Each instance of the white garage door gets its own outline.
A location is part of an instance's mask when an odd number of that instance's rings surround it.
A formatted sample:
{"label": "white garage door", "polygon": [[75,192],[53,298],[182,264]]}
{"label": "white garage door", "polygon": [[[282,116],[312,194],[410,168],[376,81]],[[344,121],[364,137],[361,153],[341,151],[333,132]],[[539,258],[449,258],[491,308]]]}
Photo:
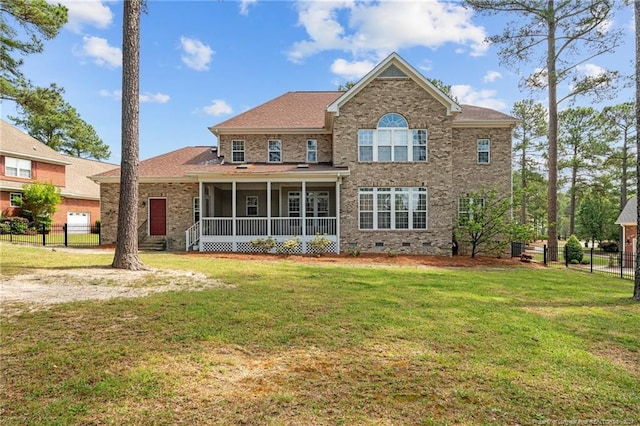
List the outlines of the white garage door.
{"label": "white garage door", "polygon": [[73,234],[86,234],[90,233],[90,214],[86,212],[67,212],[67,227],[68,233]]}

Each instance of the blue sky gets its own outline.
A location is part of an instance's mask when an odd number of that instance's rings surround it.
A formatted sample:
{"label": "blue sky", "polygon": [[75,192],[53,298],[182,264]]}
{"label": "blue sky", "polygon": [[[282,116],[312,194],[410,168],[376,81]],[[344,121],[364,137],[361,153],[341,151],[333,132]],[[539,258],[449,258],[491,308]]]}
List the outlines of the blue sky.
{"label": "blue sky", "polygon": [[[498,64],[497,47],[484,44],[485,37],[500,31],[505,21],[475,16],[455,3],[432,0],[414,1],[270,1],[266,0],[224,1],[149,1],[148,12],[141,19],[141,59],[140,158],[145,159],[188,145],[214,145],[217,141],[207,128],[289,91],[336,90],[339,84],[360,78],[391,52],[396,51],[427,77],[439,79],[451,85],[460,102],[493,108],[508,113],[514,102],[529,97],[546,102],[546,93],[521,92],[518,85],[520,78],[514,71]],[[114,1],[58,0],[69,8],[69,21],[54,40],[46,42],[44,53],[26,56],[22,72],[37,85],[58,84],[66,89],[66,100],[78,110],[84,120],[93,125],[112,152],[111,162],[120,162],[120,118],[122,3]],[[582,66],[582,73],[596,73],[604,66],[633,75],[634,36],[632,11],[630,6],[616,15],[610,26],[625,29],[624,44],[612,55],[595,58]],[[633,100],[634,92],[627,87],[609,104]],[[0,116],[15,115],[14,104],[3,101]]]}

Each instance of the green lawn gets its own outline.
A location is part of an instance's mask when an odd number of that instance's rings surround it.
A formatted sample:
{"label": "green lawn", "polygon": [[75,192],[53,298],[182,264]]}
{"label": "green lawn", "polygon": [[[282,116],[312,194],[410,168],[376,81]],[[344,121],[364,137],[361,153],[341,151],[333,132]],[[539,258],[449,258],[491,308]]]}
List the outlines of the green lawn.
{"label": "green lawn", "polygon": [[[98,246],[100,236],[94,233],[80,234],[75,234],[69,233],[67,237],[67,244],[70,246]],[[38,234],[28,235],[24,234],[20,235],[0,234],[0,241],[3,242],[26,243],[34,245],[43,245],[43,238],[42,234]],[[48,234],[45,234],[45,245],[60,246],[64,246],[64,233],[60,231],[61,232],[52,232]]]}
{"label": "green lawn", "polygon": [[[306,265],[286,259],[279,261],[245,261],[165,253],[141,255],[145,264],[154,267],[200,271],[233,286],[194,292],[159,293],[145,298],[78,302],[2,319],[0,409],[3,424],[303,424],[581,424],[639,423],[640,419],[640,305],[631,300],[633,282],[564,270],[518,265],[511,269],[438,269],[329,263]],[[71,268],[109,265],[112,255],[86,255],[1,244],[0,266],[3,275],[27,273],[34,268]]]}

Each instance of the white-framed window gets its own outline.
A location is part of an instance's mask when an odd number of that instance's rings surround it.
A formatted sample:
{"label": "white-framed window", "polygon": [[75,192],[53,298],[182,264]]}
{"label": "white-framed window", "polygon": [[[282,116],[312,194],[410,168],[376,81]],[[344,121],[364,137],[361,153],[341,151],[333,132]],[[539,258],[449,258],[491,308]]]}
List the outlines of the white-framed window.
{"label": "white-framed window", "polygon": [[410,230],[427,229],[427,203],[427,188],[419,187],[390,187],[386,188],[359,188],[359,230]]}
{"label": "white-framed window", "polygon": [[232,162],[242,163],[245,162],[245,140],[232,140]]}
{"label": "white-framed window", "polygon": [[485,204],[485,198],[461,197],[458,200],[458,217],[460,221],[469,220],[473,220],[474,216],[474,211],[476,215],[484,208]]}
{"label": "white-framed window", "polygon": [[18,208],[22,206],[22,200],[23,194],[21,193],[10,193],[10,207],[14,207]]}
{"label": "white-framed window", "polygon": [[408,122],[398,113],[389,113],[380,118],[376,129],[359,129],[358,134],[358,154],[360,162],[422,162],[427,161],[427,131],[423,129],[409,129]]}
{"label": "white-framed window", "polygon": [[306,161],[309,163],[314,163],[318,161],[317,150],[317,140],[313,139],[309,139],[308,141],[307,139],[306,157]]}
{"label": "white-framed window", "polygon": [[200,218],[200,198],[198,197],[194,197],[193,200],[193,219],[194,223],[195,223],[199,222]]}
{"label": "white-framed window", "polygon": [[477,160],[478,164],[490,164],[490,139],[477,139]]}
{"label": "white-framed window", "polygon": [[268,162],[273,162],[278,163],[282,161],[282,144],[281,140],[268,140]]}
{"label": "white-framed window", "polygon": [[12,157],[5,157],[5,176],[12,176],[30,179],[32,176],[32,164],[30,160],[14,158]]}
{"label": "white-framed window", "polygon": [[301,217],[301,192],[293,191],[288,193],[288,217]]}
{"label": "white-framed window", "polygon": [[249,216],[258,216],[258,196],[247,196],[246,199],[246,215]]}

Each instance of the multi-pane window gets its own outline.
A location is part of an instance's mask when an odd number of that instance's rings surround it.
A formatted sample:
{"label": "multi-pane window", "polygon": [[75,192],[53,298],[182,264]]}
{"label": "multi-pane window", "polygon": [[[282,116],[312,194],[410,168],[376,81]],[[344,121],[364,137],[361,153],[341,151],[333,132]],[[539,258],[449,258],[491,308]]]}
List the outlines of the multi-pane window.
{"label": "multi-pane window", "polygon": [[329,217],[329,193],[326,191],[307,191],[305,198],[305,213],[307,217]]}
{"label": "multi-pane window", "polygon": [[490,139],[477,139],[477,162],[480,164],[490,164]]}
{"label": "multi-pane window", "polygon": [[22,193],[10,193],[10,207],[21,207],[22,205]]}
{"label": "multi-pane window", "polygon": [[288,197],[288,217],[301,217],[301,192],[289,192]]}
{"label": "multi-pane window", "polygon": [[32,175],[32,165],[30,160],[21,159],[10,157],[5,157],[5,176],[12,176],[31,179]]}
{"label": "multi-pane window", "polygon": [[198,197],[194,197],[193,200],[193,219],[194,223],[195,223],[199,222],[200,218],[200,198]]}
{"label": "multi-pane window", "polygon": [[307,140],[306,158],[306,162],[313,163],[318,161],[317,152],[317,140],[313,139],[314,140],[310,139],[311,140]]}
{"label": "multi-pane window", "polygon": [[241,140],[233,140],[232,143],[232,161],[241,163],[245,162],[245,141]]}
{"label": "multi-pane window", "polygon": [[426,148],[427,150],[427,134],[426,130],[410,130],[407,121],[400,115],[395,113],[391,113],[383,116],[378,122],[377,129],[362,129],[358,131],[358,151],[359,161],[390,162],[427,161]]}
{"label": "multi-pane window", "polygon": [[392,188],[359,188],[359,211],[360,229],[389,229],[393,230],[416,229],[427,229],[427,189],[418,187],[396,187]]}
{"label": "multi-pane window", "polygon": [[268,162],[282,162],[282,144],[281,140],[268,140]]}
{"label": "multi-pane window", "polygon": [[482,198],[462,197],[458,199],[458,217],[460,221],[466,221],[473,220],[475,215],[476,216],[481,213],[484,208],[486,199]]}
{"label": "multi-pane window", "polygon": [[246,215],[249,216],[258,216],[258,196],[247,196],[246,199]]}

